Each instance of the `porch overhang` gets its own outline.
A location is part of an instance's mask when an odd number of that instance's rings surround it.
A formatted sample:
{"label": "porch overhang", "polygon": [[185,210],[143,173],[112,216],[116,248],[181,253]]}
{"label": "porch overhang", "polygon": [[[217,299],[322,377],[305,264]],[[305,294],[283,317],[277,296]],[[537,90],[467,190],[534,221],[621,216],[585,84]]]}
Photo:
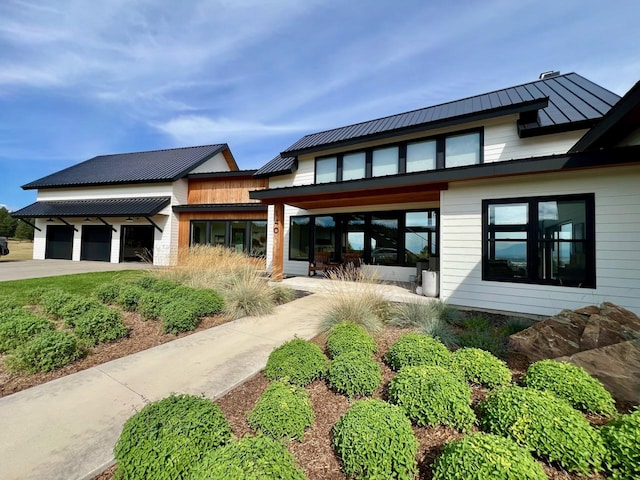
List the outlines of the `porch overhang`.
{"label": "porch overhang", "polygon": [[450,182],[537,174],[640,163],[640,146],[631,146],[599,151],[564,154],[496,162],[470,166],[340,182],[307,185],[251,191],[250,198],[259,200],[265,204],[286,204],[307,209],[417,202],[438,200],[440,191],[447,190]]}

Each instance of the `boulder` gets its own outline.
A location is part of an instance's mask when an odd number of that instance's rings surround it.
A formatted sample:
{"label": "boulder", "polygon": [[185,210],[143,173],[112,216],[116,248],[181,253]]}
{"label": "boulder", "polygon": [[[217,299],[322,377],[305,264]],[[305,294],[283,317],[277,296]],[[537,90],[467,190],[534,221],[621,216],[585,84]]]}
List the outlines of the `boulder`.
{"label": "boulder", "polygon": [[559,361],[568,361],[585,369],[593,376],[599,379],[616,400],[620,404],[636,405],[640,404],[640,340],[633,340],[588,350],[555,359]]}

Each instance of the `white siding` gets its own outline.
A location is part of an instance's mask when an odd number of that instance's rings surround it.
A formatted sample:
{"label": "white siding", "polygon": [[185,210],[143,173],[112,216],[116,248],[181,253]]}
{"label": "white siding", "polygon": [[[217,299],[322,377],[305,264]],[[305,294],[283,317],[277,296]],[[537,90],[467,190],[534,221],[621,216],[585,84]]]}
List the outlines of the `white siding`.
{"label": "white siding", "polygon": [[190,173],[210,173],[215,172],[230,171],[229,166],[223,154],[219,153],[201,165],[190,171]]}
{"label": "white siding", "polygon": [[47,224],[46,219],[40,218],[35,219],[35,225],[41,230],[34,230],[33,255],[33,259],[38,259],[40,260],[45,259],[46,237],[46,228]]}
{"label": "white siding", "polygon": [[[640,314],[640,191],[638,185],[640,178],[640,166],[619,167],[471,182],[450,183],[449,190],[441,192],[441,296],[454,305],[547,315],[552,315],[565,308],[575,309],[585,305],[610,301]],[[481,202],[485,199],[570,194],[595,193],[596,215],[596,289],[481,281],[482,228]]]}
{"label": "white siding", "polygon": [[54,200],[71,200],[94,199],[117,198],[126,198],[168,196],[172,196],[172,184],[168,183],[164,184],[149,184],[95,187],[42,189],[38,190],[37,201]]}

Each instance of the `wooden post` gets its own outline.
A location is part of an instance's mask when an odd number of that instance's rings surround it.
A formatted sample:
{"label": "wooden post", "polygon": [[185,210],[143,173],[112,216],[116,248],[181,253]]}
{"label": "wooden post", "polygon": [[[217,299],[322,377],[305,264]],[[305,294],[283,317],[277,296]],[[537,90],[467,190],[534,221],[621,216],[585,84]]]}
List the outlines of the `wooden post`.
{"label": "wooden post", "polygon": [[284,204],[274,204],[274,211],[273,242],[273,251],[271,277],[273,281],[281,281],[283,278],[284,244]]}

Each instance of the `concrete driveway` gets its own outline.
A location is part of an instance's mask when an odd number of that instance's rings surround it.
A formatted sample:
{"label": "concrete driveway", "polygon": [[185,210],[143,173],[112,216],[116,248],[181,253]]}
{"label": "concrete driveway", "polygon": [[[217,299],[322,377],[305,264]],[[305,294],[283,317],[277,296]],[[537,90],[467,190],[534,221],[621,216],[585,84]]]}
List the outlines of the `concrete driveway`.
{"label": "concrete driveway", "polygon": [[148,264],[135,262],[117,264],[105,262],[83,261],[55,260],[5,260],[0,263],[0,282],[24,279],[65,275],[83,273],[138,269],[149,269],[154,267]]}

